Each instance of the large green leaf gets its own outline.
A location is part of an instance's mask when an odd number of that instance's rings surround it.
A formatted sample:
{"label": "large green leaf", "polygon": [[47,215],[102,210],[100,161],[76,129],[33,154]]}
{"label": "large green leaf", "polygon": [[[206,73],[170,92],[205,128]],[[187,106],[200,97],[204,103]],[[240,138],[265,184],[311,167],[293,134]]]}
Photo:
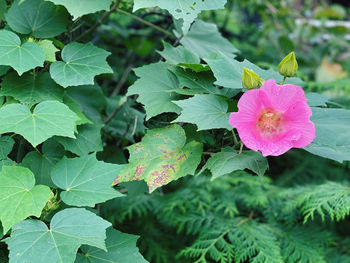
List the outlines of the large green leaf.
{"label": "large green leaf", "polygon": [[230,130],[233,128],[229,123],[229,117],[230,113],[227,112],[228,108],[228,104],[226,100],[222,97],[216,95],[210,94],[204,94],[202,95],[197,95],[191,98],[185,100],[175,101],[174,103],[182,108],[182,111],[180,115],[174,122],[184,122],[196,124],[199,130],[206,130],[211,129],[224,128]]}
{"label": "large green leaf", "polygon": [[[215,84],[225,87],[233,89],[242,89],[242,78],[243,68],[245,67],[252,70],[260,76],[261,78],[266,80],[271,79],[275,79],[277,83],[282,82],[283,78],[279,73],[271,69],[267,70],[262,69],[247,60],[240,62],[234,59],[233,56],[225,55],[222,53],[216,53],[218,54],[213,54],[204,59],[211,68],[217,80]],[[301,85],[304,83],[300,79],[296,78],[287,78],[286,83]]]}
{"label": "large green leaf", "polygon": [[0,159],[6,159],[8,155],[12,150],[13,146],[15,142],[10,136],[3,136],[1,137],[0,138]]}
{"label": "large green leaf", "polygon": [[82,208],[69,208],[55,214],[51,221],[49,230],[44,222],[36,220],[26,220],[15,225],[12,230],[11,236],[5,240],[10,250],[10,263],[27,263],[29,262],[42,263],[54,262],[59,263],[74,263],[78,249],[82,244],[93,246],[105,250],[106,230],[111,224],[93,213]]}
{"label": "large green leaf", "polygon": [[87,246],[82,246],[80,251],[84,254],[78,253],[75,263],[107,263],[105,262],[114,263],[145,263],[147,262],[140,253],[136,245],[137,240],[138,236],[123,233],[116,230],[112,228],[107,228],[107,235],[106,244],[107,252],[103,250]]}
{"label": "large green leaf", "polygon": [[175,19],[179,19],[183,20],[183,24],[182,31],[186,34],[190,26],[190,25],[200,12],[204,10],[212,10],[224,8],[225,3],[226,4],[227,0],[168,0],[134,0],[134,11],[135,11],[141,8],[152,7],[157,6],[161,8],[169,11]]}
{"label": "large green leaf", "polygon": [[56,6],[52,3],[41,0],[16,0],[11,6],[6,15],[6,20],[11,28],[15,31],[21,34],[30,34],[37,38],[47,38],[54,37],[60,34],[65,31],[68,23],[68,14],[64,8]]}
{"label": "large green leaf", "polygon": [[54,135],[64,136],[74,138],[74,133],[75,123],[78,118],[66,105],[56,101],[45,101],[38,104],[32,113],[27,106],[19,104],[10,104],[0,108],[0,123],[2,124],[0,128],[0,133],[12,132],[20,134],[34,146],[36,146]]}
{"label": "large green leaf", "polygon": [[196,141],[192,141],[185,145],[186,139],[184,130],[178,125],[173,125],[162,128],[149,130],[141,142],[128,147],[130,154],[129,162],[116,179],[115,183],[125,182],[137,180],[145,180],[151,193],[157,188],[179,178],[183,177],[189,174],[193,175],[200,161],[202,152],[202,145]]}
{"label": "large green leaf", "polygon": [[123,196],[119,192],[112,188],[113,181],[123,167],[121,165],[105,163],[101,161],[97,161],[95,155],[86,155],[82,157],[69,159],[65,157],[53,167],[51,175],[52,180],[56,186],[64,190],[60,196],[63,202],[69,205],[76,206],[93,206],[97,203],[101,203],[110,199]]}
{"label": "large green leaf", "polygon": [[198,56],[182,46],[174,47],[170,44],[166,42],[163,42],[164,47],[163,51],[158,51],[159,54],[169,63],[176,65],[180,63],[197,64],[201,63],[200,62],[200,58]]}
{"label": "large green leaf", "polygon": [[35,180],[34,176],[29,169],[22,167],[16,167],[4,166],[0,173],[0,220],[2,224],[4,232],[5,233],[14,225],[30,216],[40,216],[41,212],[49,198],[51,191],[49,187],[41,185],[35,186]]}
{"label": "large green leaf", "polygon": [[2,84],[2,88],[0,91],[0,95],[7,96],[11,96],[17,100],[31,107],[33,105],[46,100],[53,100],[62,101],[63,95],[64,90],[51,79],[50,75],[46,72],[35,75],[29,72],[20,77],[15,72],[11,72],[4,77]]}
{"label": "large green leaf", "polygon": [[350,128],[350,110],[340,109],[333,109],[319,108],[313,107],[312,110],[313,114],[311,117],[311,121],[314,122],[316,129],[316,137],[314,141],[308,146],[304,148],[306,150],[311,153],[327,158],[335,160],[339,162],[348,161],[350,160],[350,138],[349,134]]}
{"label": "large green leaf", "polygon": [[0,65],[5,65],[10,66],[17,71],[20,76],[25,72],[34,68],[40,66],[42,67],[45,60],[45,56],[44,52],[41,47],[37,44],[32,42],[27,42],[21,45],[21,40],[15,33],[5,30],[0,30]]}
{"label": "large green leaf", "polygon": [[94,84],[94,77],[101,74],[106,73],[113,73],[113,71],[110,67],[106,61],[107,56],[111,55],[110,53],[91,44],[92,43],[83,44],[74,42],[67,45],[63,50],[61,54],[63,61],[57,61],[53,63],[50,68],[50,73],[52,78],[59,84],[64,87],[73,86],[85,85],[90,84]]}
{"label": "large green leaf", "polygon": [[223,37],[218,30],[217,26],[215,24],[207,23],[197,19],[192,26],[190,31],[181,40],[181,44],[187,49],[198,55],[199,57],[204,58],[208,55],[212,53],[216,53],[221,52],[225,54],[230,54],[234,53],[238,51],[228,40]]}
{"label": "large green leaf", "polygon": [[35,151],[29,152],[23,159],[21,165],[30,169],[34,173],[37,184],[43,184],[51,187],[55,187],[51,179],[51,170],[54,165],[64,156],[64,150],[62,146],[57,143],[54,139],[50,139],[45,141],[42,147],[42,153]]}
{"label": "large green leaf", "polygon": [[152,117],[165,112],[172,112],[179,113],[181,109],[171,101],[181,98],[175,91],[178,87],[178,82],[176,78],[173,73],[168,70],[168,64],[163,62],[147,65],[140,68],[135,69],[135,73],[140,78],[129,88],[127,96],[137,94],[139,95],[137,101],[144,104],[147,115],[146,120],[150,119]]}
{"label": "large green leaf", "polygon": [[238,154],[237,151],[229,147],[225,147],[222,151],[211,156],[205,165],[202,170],[209,169],[212,174],[212,179],[215,179],[221,176],[232,172],[237,170],[241,170],[248,169],[261,176],[265,173],[268,168],[268,164],[267,159],[262,156],[260,152],[248,151]]}
{"label": "large green leaf", "polygon": [[78,131],[76,135],[76,139],[69,138],[63,137],[57,137],[56,140],[63,145],[66,150],[80,156],[88,154],[94,152],[102,151],[103,149],[101,137],[101,130],[102,126],[99,124],[90,125],[92,124],[88,124],[86,125],[82,125],[78,127]]}
{"label": "large green leaf", "polygon": [[109,10],[109,8],[113,0],[97,0],[99,1],[93,0],[44,0],[46,1],[50,1],[56,4],[57,5],[61,5],[65,6],[68,11],[73,17],[75,19],[76,19],[81,16],[103,10]]}

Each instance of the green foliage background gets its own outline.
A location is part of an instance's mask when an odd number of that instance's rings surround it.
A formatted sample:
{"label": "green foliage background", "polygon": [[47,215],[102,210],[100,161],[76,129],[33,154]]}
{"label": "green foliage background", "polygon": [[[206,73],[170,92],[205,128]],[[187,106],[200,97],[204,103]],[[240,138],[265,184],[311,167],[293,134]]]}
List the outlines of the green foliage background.
{"label": "green foliage background", "polygon": [[[349,7],[320,1],[196,0],[13,0],[0,0],[0,134],[0,263],[160,262],[227,262],[350,263],[349,217],[350,211],[350,144],[349,39],[350,26],[343,22],[349,19]],[[241,78],[243,67],[251,69],[265,79],[283,80],[276,67],[286,54],[294,50],[299,63],[298,75],[285,81],[302,86],[306,93],[317,135],[315,141],[304,149],[293,149],[281,156],[265,158],[260,154],[243,147],[236,132],[228,123],[229,113],[237,110],[237,102],[244,91]],[[340,22],[332,27],[326,23]],[[316,25],[309,21],[321,22]]]}

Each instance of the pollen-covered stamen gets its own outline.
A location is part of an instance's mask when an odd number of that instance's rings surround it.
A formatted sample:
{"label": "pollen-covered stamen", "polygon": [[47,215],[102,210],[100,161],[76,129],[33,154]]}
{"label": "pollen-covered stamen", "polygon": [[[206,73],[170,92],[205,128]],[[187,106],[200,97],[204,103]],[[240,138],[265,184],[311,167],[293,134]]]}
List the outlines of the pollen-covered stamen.
{"label": "pollen-covered stamen", "polygon": [[269,110],[265,109],[261,111],[261,113],[257,116],[256,126],[259,131],[261,135],[268,137],[271,136],[276,135],[283,131],[283,126],[284,122],[283,115],[273,110]]}

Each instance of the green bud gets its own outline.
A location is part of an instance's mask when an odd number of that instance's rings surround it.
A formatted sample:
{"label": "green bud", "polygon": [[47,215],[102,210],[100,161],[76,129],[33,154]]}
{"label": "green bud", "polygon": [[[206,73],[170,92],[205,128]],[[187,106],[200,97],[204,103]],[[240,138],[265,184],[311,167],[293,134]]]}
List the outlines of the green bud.
{"label": "green bud", "polygon": [[264,80],[260,78],[260,76],[253,71],[249,69],[244,67],[243,69],[242,80],[243,87],[248,90],[260,88],[264,82]]}
{"label": "green bud", "polygon": [[279,67],[279,72],[282,76],[287,77],[293,77],[295,74],[298,68],[298,64],[294,52],[291,52],[280,62]]}

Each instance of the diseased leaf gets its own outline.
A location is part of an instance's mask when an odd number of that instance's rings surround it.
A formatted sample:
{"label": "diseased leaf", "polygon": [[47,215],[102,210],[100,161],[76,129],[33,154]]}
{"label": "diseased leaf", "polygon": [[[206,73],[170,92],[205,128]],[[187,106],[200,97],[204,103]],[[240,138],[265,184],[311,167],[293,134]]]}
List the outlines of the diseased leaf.
{"label": "diseased leaf", "polygon": [[62,51],[62,61],[57,61],[51,64],[50,71],[51,77],[60,85],[64,87],[94,84],[94,77],[101,74],[108,73],[113,73],[113,71],[105,60],[110,53],[91,44],[92,43],[82,44],[74,42],[67,45]]}
{"label": "diseased leaf", "polygon": [[315,124],[316,130],[316,138],[311,144],[304,148],[307,151],[313,154],[317,155],[334,160],[340,162],[350,160],[350,138],[349,134],[350,128],[350,110],[340,109],[332,109],[320,108],[312,107],[313,114],[311,117],[311,121]]}
{"label": "diseased leaf", "polygon": [[[222,52],[224,54],[231,55],[239,51],[226,39],[222,36],[215,24],[207,23],[201,20],[197,19],[192,26],[190,31],[181,39],[180,43],[187,49],[198,55],[201,58],[206,58],[209,54],[214,53]],[[181,34],[177,33],[177,37]]]}
{"label": "diseased leaf", "polygon": [[62,144],[65,150],[69,151],[79,156],[85,155],[94,152],[102,151],[103,149],[101,137],[101,130],[102,126],[99,124],[90,125],[92,124],[85,124],[87,125],[82,125],[78,127],[78,131],[75,139],[71,138],[61,137],[56,137],[57,141]]}
{"label": "diseased leaf", "polygon": [[184,122],[196,124],[199,130],[203,130],[223,128],[230,130],[232,130],[232,127],[229,123],[229,117],[230,113],[227,112],[228,108],[228,104],[226,99],[216,95],[210,94],[206,94],[202,95],[197,95],[191,98],[185,100],[175,101],[174,103],[182,108],[181,115],[173,122]]}
{"label": "diseased leaf", "polygon": [[[253,71],[259,75],[262,79],[266,80],[271,79],[275,79],[277,83],[282,82],[283,78],[279,73],[271,69],[267,70],[262,69],[254,64],[245,59],[243,62],[236,61],[233,57],[219,52],[220,53],[210,55],[204,59],[208,64],[212,70],[217,81],[214,83],[220,86],[233,89],[242,89],[242,78],[243,68],[245,67]],[[292,84],[303,85],[303,83],[300,79],[296,78],[287,78],[286,83]]]}
{"label": "diseased leaf", "polygon": [[113,0],[79,0],[80,1],[73,0],[75,1],[69,0],[44,0],[46,1],[50,1],[56,4],[57,5],[63,5],[73,17],[75,19],[74,20],[84,15],[97,12],[103,10],[109,10],[109,8]]}
{"label": "diseased leaf", "polygon": [[0,133],[13,132],[20,134],[34,146],[36,146],[54,135],[64,136],[74,138],[74,133],[75,123],[78,118],[66,105],[56,101],[45,101],[38,104],[35,108],[32,113],[28,107],[20,104],[9,104],[1,108],[0,109],[0,124],[1,122]]}
{"label": "diseased leaf", "polygon": [[186,138],[184,130],[178,125],[173,125],[162,128],[149,130],[141,142],[128,147],[130,154],[129,162],[116,179],[114,184],[137,180],[146,180],[150,192],[153,192],[156,188],[160,187],[189,174],[193,175],[200,161],[202,150],[202,145],[196,141],[192,141],[186,144]]}
{"label": "diseased leaf", "polygon": [[147,115],[146,120],[150,119],[150,118],[165,112],[171,112],[180,113],[181,108],[172,102],[172,101],[182,98],[174,92],[178,89],[178,83],[176,78],[173,73],[168,70],[168,64],[163,62],[147,65],[140,68],[135,69],[135,73],[139,78],[128,90],[127,96],[138,94],[139,96],[137,101],[144,104]]}
{"label": "diseased leaf", "polygon": [[[5,240],[10,250],[10,262],[17,263],[25,263],[29,262],[42,263],[54,262],[61,263],[74,263],[78,249],[82,244],[93,246],[105,250],[106,229],[112,225],[93,213],[82,208],[69,208],[55,214],[51,221],[49,230],[44,222],[36,220],[26,220],[15,225],[12,230],[11,236]],[[33,251],[43,251],[43,253],[33,253]]]}
{"label": "diseased leaf", "polygon": [[16,0],[11,6],[6,15],[6,20],[11,28],[18,33],[23,34],[30,34],[37,38],[47,38],[54,37],[60,34],[65,31],[68,24],[68,14],[64,8],[57,6],[50,2],[47,2],[43,0]]}
{"label": "diseased leaf", "polygon": [[65,157],[53,167],[51,175],[52,180],[56,186],[64,190],[60,195],[62,201],[69,205],[76,206],[88,206],[92,207],[97,203],[101,203],[113,198],[120,197],[123,195],[111,187],[113,181],[124,166],[121,165],[105,163],[101,161],[97,161],[95,155],[86,155],[82,157],[69,159]]}
{"label": "diseased leaf", "polygon": [[107,262],[112,263],[130,262],[135,263],[144,263],[148,262],[143,257],[138,250],[136,244],[138,236],[123,233],[116,230],[112,228],[107,228],[107,234],[106,245],[107,251],[102,250],[87,246],[82,246],[81,249],[82,253],[78,253],[75,263],[103,263]]}
{"label": "diseased leaf", "polygon": [[41,185],[35,185],[35,180],[34,176],[29,169],[21,167],[9,166],[3,166],[0,175],[0,189],[1,187],[0,196],[0,220],[2,224],[4,232],[5,233],[14,225],[30,216],[40,216],[41,212],[49,198],[51,191],[49,187]]}
{"label": "diseased leaf", "polygon": [[198,0],[200,1],[192,0],[176,0],[178,1],[170,0],[134,0],[134,11],[135,11],[141,8],[152,7],[157,6],[161,8],[169,11],[175,19],[179,19],[183,20],[182,32],[186,34],[190,27],[190,25],[200,12],[204,10],[212,10],[224,8],[227,0]]}
{"label": "diseased leaf", "polygon": [[30,169],[34,173],[37,184],[41,184],[49,186],[54,188],[54,185],[51,179],[51,170],[54,165],[64,156],[64,150],[62,146],[57,143],[54,139],[50,139],[43,143],[42,150],[42,155],[36,151],[29,152],[23,159],[21,165]]}
{"label": "diseased leaf", "polygon": [[44,52],[41,47],[37,44],[32,42],[27,42],[21,45],[21,40],[15,33],[5,30],[0,30],[0,65],[10,66],[17,71],[20,76],[25,72],[39,66],[42,67],[45,60],[45,56]]}
{"label": "diseased leaf", "polygon": [[20,77],[15,72],[11,72],[5,76],[2,83],[2,87],[0,91],[0,95],[7,96],[11,96],[22,103],[26,104],[30,107],[34,105],[43,101],[49,100],[53,100],[62,101],[63,95],[64,90],[51,79],[50,75],[46,72],[42,73],[38,73],[34,76],[32,73],[26,73]]}
{"label": "diseased leaf", "polygon": [[265,174],[265,173],[268,168],[268,164],[267,159],[262,156],[260,152],[248,151],[238,154],[237,151],[230,147],[226,147],[220,152],[212,155],[209,159],[205,165],[202,170],[209,169],[212,174],[212,179],[215,179],[219,177],[237,170],[241,170],[248,169],[261,176]]}
{"label": "diseased leaf", "polygon": [[12,150],[13,146],[15,142],[10,136],[3,136],[1,137],[0,138],[0,159],[6,159],[8,155]]}

